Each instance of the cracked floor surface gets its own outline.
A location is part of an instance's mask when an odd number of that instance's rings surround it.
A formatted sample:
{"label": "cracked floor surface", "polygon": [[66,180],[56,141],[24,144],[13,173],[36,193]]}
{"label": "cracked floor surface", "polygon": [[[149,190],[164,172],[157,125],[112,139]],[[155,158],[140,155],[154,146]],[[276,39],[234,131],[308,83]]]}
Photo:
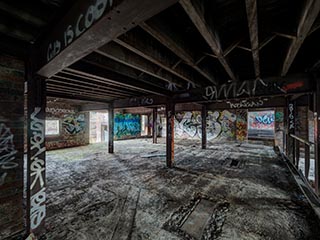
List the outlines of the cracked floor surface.
{"label": "cracked floor surface", "polygon": [[[179,239],[282,239],[320,239],[319,222],[296,185],[284,163],[274,152],[272,146],[266,146],[259,142],[212,144],[205,150],[200,149],[200,142],[193,140],[177,140],[175,146],[175,168],[169,170],[165,165],[165,148],[164,139],[160,139],[160,144],[152,144],[150,139],[115,141],[115,154],[107,154],[107,143],[47,152],[47,198],[46,239],[59,240],[139,239],[162,240]],[[200,210],[206,212],[205,206],[210,204],[210,215],[194,211],[201,200],[204,204]],[[198,215],[204,219],[202,225],[195,220]],[[194,220],[197,225],[192,226]],[[218,208],[222,205],[228,207]],[[193,230],[198,233],[193,235]]]}

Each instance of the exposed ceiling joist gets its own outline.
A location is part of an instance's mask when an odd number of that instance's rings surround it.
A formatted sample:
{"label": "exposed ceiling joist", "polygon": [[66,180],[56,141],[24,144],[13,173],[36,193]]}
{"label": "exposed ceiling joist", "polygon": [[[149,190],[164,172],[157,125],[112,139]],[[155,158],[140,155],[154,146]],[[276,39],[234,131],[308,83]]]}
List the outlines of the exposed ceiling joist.
{"label": "exposed ceiling joist", "polygon": [[257,6],[257,0],[246,0],[246,8],[248,23],[251,46],[253,60],[255,73],[255,77],[258,78],[260,77],[260,71],[259,50],[259,46],[258,31],[258,27]]}
{"label": "exposed ceiling joist", "polygon": [[297,38],[293,40],[292,41],[288,51],[285,59],[284,62],[281,73],[281,77],[286,75],[296,56],[298,52],[309,32],[320,11],[320,1],[318,0],[305,0],[306,4],[304,9],[303,10],[297,30]]}
{"label": "exposed ceiling joist", "polygon": [[46,86],[47,91],[56,92],[56,93],[65,94],[90,97],[98,99],[102,99],[106,101],[109,101],[113,99],[113,98],[108,97],[104,95],[89,93],[86,91],[81,91],[83,92],[73,90],[73,89],[64,88],[62,89],[58,87],[54,86],[52,86],[48,84],[47,88]]}
{"label": "exposed ceiling joist", "polygon": [[104,91],[116,94],[123,95],[138,95],[138,92],[131,91],[128,89],[123,89],[119,90],[119,88],[115,86],[110,85],[103,83],[102,84],[99,80],[95,81],[90,80],[86,79],[76,80],[81,78],[79,78],[75,79],[75,77],[69,78],[71,77],[65,77],[69,75],[63,74],[56,75],[50,79],[60,79],[63,81],[65,81],[73,83],[79,85],[85,85],[93,87],[104,90]]}
{"label": "exposed ceiling joist", "polygon": [[100,54],[113,60],[131,67],[157,78],[167,82],[176,84],[178,86],[182,87],[182,83],[181,80],[166,71],[162,71],[158,72],[158,66],[151,62],[132,52],[122,47],[116,43],[112,42],[103,46],[98,50],[95,51]]}
{"label": "exposed ceiling joist", "polygon": [[220,42],[216,36],[211,25],[210,27],[205,19],[204,7],[199,6],[199,1],[185,0],[181,0],[180,3],[192,21],[206,41],[210,47],[229,76],[233,81],[236,81],[237,79],[234,73],[229,64],[224,56],[221,46]]}
{"label": "exposed ceiling joist", "polygon": [[195,61],[188,51],[178,43],[175,39],[171,37],[167,34],[164,31],[154,24],[151,24],[147,22],[145,22],[140,24],[141,27],[152,36],[169,49],[180,58],[209,81],[215,84],[217,84],[217,83],[212,75],[207,72],[196,65]]}
{"label": "exposed ceiling joist", "polygon": [[66,99],[79,100],[95,102],[107,103],[111,102],[103,98],[97,98],[89,96],[79,95],[74,94],[70,93],[62,93],[53,89],[54,90],[47,90],[47,94],[46,92],[47,97],[52,97]]}
{"label": "exposed ceiling joist", "polygon": [[107,82],[110,82],[116,84],[126,87],[126,86],[132,88],[145,92],[153,94],[166,95],[164,96],[168,95],[168,91],[165,90],[160,88],[157,88],[141,82],[135,79],[120,75],[97,66],[83,62],[78,62],[74,64],[68,69],[72,69],[82,73],[84,75],[91,77],[100,77],[98,78],[103,79]]}
{"label": "exposed ceiling joist", "polygon": [[124,47],[155,64],[169,72],[182,79],[190,83],[197,85],[196,80],[193,75],[184,70],[180,67],[170,66],[171,60],[165,54],[155,48],[154,46],[147,42],[142,38],[131,33],[128,33],[113,41]]}

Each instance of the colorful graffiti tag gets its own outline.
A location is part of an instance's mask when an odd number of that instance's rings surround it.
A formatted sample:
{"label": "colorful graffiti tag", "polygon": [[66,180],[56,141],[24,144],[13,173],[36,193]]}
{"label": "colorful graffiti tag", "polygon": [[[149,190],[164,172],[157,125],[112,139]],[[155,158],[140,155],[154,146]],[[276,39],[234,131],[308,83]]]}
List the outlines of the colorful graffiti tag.
{"label": "colorful graffiti tag", "polygon": [[141,120],[140,115],[128,114],[116,114],[114,120],[114,134],[117,139],[119,139],[127,137],[139,136],[141,132]]}
{"label": "colorful graffiti tag", "polygon": [[273,131],[274,127],[275,116],[273,110],[272,112],[268,111],[259,111],[255,112],[250,112],[249,123],[249,128],[254,129],[269,129]]}
{"label": "colorful graffiti tag", "polygon": [[[207,139],[212,140],[218,137],[230,139],[235,137],[235,127],[236,115],[226,110],[220,112],[217,111],[208,113],[207,122]],[[201,129],[201,116],[199,112],[187,112],[183,113],[177,113],[175,117],[175,137],[182,138],[201,138],[202,134]]]}
{"label": "colorful graffiti tag", "polygon": [[247,110],[238,110],[236,114],[237,115],[236,126],[236,136],[237,140],[243,141],[244,140],[247,138]]}
{"label": "colorful graffiti tag", "polygon": [[62,123],[63,126],[65,130],[68,134],[72,135],[80,133],[84,131],[86,125],[85,122],[85,118],[84,114],[83,114],[76,115],[65,115],[64,119]]}

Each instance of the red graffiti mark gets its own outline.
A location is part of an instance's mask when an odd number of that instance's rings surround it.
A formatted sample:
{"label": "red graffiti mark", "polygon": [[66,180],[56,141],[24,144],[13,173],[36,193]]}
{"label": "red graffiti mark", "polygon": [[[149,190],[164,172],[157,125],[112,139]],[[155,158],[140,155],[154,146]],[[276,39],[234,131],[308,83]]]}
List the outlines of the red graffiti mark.
{"label": "red graffiti mark", "polygon": [[304,86],[304,82],[302,81],[298,82],[297,82],[285,85],[282,89],[286,91],[291,90],[293,90]]}

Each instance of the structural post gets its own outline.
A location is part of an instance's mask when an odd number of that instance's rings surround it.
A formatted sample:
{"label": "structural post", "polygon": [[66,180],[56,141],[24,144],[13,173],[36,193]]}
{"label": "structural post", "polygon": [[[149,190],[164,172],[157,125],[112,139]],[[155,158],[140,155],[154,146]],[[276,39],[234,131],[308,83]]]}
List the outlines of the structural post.
{"label": "structural post", "polygon": [[110,153],[114,153],[114,111],[113,104],[110,104],[109,110],[108,113],[108,133],[109,131],[108,138],[108,152]]}
{"label": "structural post", "polygon": [[157,108],[153,108],[153,119],[152,117],[153,121],[152,127],[153,143],[156,144],[157,142]]}
{"label": "structural post", "polygon": [[201,133],[202,139],[202,149],[206,149],[207,145],[207,133],[206,128],[207,122],[206,124],[207,114],[207,107],[206,105],[202,105],[202,109],[201,114],[202,124],[201,129],[202,129]]}
{"label": "structural post", "polygon": [[45,140],[45,118],[46,96],[46,84],[45,79],[33,75],[31,68],[28,69],[27,78],[28,103],[27,110],[27,222],[26,220],[28,234],[33,233],[38,238],[43,234],[45,230],[44,226],[46,213],[46,194],[45,159],[46,155]]}
{"label": "structural post", "polygon": [[295,157],[295,147],[294,138],[290,137],[290,134],[295,134],[296,116],[296,103],[293,101],[288,101],[288,105],[287,109],[288,113],[287,126],[288,133],[287,140],[287,155],[289,159],[294,163],[292,164],[296,164]]}
{"label": "structural post", "polygon": [[174,103],[170,102],[168,102],[166,106],[166,126],[167,133],[166,136],[166,159],[167,167],[172,168],[174,165],[174,123],[175,111],[175,107]]}
{"label": "structural post", "polygon": [[314,106],[314,135],[315,153],[315,190],[318,195],[320,194],[320,185],[319,187],[320,181],[320,134],[319,130],[320,124],[320,86],[318,78],[315,82],[316,82],[317,88],[316,86],[316,91],[314,95],[314,102],[313,100]]}

